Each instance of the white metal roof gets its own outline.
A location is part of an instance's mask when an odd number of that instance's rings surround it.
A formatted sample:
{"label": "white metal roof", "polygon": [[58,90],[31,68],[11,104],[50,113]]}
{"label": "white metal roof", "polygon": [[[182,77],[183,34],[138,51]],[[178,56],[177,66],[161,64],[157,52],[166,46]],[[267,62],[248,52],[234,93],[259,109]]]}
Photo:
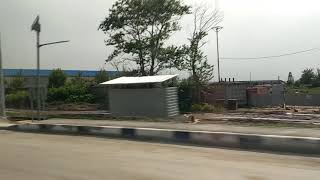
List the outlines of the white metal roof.
{"label": "white metal roof", "polygon": [[176,74],[174,75],[161,75],[151,76],[133,77],[122,77],[118,78],[108,81],[99,84],[104,85],[113,85],[130,84],[135,84],[152,83],[160,83],[166,81],[175,77],[179,75]]}

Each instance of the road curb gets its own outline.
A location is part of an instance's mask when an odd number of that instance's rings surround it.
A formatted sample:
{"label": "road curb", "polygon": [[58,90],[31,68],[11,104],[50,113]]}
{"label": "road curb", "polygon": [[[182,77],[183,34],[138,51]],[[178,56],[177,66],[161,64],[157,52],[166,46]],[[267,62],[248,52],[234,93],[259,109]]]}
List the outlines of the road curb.
{"label": "road curb", "polygon": [[247,134],[240,133],[220,132],[198,131],[192,131],[168,129],[142,128],[134,128],[111,126],[86,126],[76,125],[54,124],[37,124],[32,123],[28,124],[20,124],[11,126],[7,129],[17,131],[50,133],[61,134],[88,135],[125,138],[130,139],[171,142],[176,143],[184,143],[196,145],[223,147],[250,150],[256,150],[271,151],[291,153],[308,154],[320,155],[320,138],[306,137],[283,136],[271,135]]}

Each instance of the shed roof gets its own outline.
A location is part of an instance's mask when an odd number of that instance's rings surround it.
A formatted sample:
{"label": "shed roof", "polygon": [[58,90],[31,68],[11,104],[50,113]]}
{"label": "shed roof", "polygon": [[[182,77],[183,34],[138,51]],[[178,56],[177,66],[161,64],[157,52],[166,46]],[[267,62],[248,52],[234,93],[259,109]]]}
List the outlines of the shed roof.
{"label": "shed roof", "polygon": [[132,77],[122,77],[118,78],[108,81],[99,84],[104,85],[118,85],[133,84],[137,84],[154,83],[160,83],[166,81],[175,77],[179,75],[176,74],[174,75],[162,75],[150,76]]}

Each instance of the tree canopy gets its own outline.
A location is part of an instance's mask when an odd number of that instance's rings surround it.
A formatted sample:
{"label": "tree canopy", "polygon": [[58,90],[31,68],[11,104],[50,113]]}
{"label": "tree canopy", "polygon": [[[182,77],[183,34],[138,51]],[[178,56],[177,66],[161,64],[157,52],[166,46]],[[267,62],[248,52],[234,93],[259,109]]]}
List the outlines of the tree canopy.
{"label": "tree canopy", "polygon": [[314,74],[313,69],[309,68],[308,68],[304,70],[303,69],[302,74],[300,79],[300,83],[305,84],[312,84],[314,82],[315,76],[315,72]]}
{"label": "tree canopy", "polygon": [[166,68],[170,68],[179,61],[180,48],[176,46],[166,46],[165,43],[173,32],[180,30],[179,21],[183,15],[190,13],[190,7],[182,4],[181,0],[117,0],[110,10],[108,15],[99,27],[108,37],[105,41],[107,46],[113,46],[114,50],[109,56],[107,61],[127,61],[134,62],[138,67],[139,75],[153,75]]}
{"label": "tree canopy", "polygon": [[189,41],[189,45],[185,45],[184,48],[186,51],[186,57],[182,63],[180,63],[181,70],[187,70],[191,72],[193,81],[197,84],[201,84],[206,83],[213,78],[213,65],[208,64],[207,56],[203,53],[202,48],[206,43],[205,39],[209,33],[217,24],[221,22],[223,18],[221,14],[217,10],[212,10],[203,6],[196,6],[193,10],[193,27],[191,35],[188,39]]}
{"label": "tree canopy", "polygon": [[49,76],[49,82],[48,87],[51,88],[56,88],[64,86],[67,78],[67,76],[59,67],[58,69],[54,69],[50,75]]}

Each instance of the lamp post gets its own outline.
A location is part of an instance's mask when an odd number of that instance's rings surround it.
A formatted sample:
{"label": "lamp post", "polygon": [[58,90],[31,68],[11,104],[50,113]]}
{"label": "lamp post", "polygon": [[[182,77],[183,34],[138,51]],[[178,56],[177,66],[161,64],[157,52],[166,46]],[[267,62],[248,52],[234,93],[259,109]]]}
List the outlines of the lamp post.
{"label": "lamp post", "polygon": [[220,62],[219,51],[219,41],[218,32],[224,27],[219,26],[215,26],[214,28],[213,26],[213,29],[216,33],[216,37],[217,51],[217,58],[218,72],[218,82],[220,82],[220,64],[219,60]]}
{"label": "lamp post", "polygon": [[41,107],[40,102],[40,47],[61,43],[64,43],[69,42],[68,40],[64,41],[60,41],[52,42],[48,43],[40,44],[40,36],[41,26],[39,20],[39,14],[34,21],[31,27],[31,31],[36,31],[37,35],[37,40],[36,44],[37,52],[37,82],[36,80],[37,86],[37,119],[40,120],[40,111]]}
{"label": "lamp post", "polygon": [[4,80],[4,76],[2,60],[2,56],[1,41],[1,33],[0,35],[0,84],[1,88],[0,86],[1,95],[0,93],[1,109],[0,116],[5,119],[6,118],[5,105],[5,93]]}

